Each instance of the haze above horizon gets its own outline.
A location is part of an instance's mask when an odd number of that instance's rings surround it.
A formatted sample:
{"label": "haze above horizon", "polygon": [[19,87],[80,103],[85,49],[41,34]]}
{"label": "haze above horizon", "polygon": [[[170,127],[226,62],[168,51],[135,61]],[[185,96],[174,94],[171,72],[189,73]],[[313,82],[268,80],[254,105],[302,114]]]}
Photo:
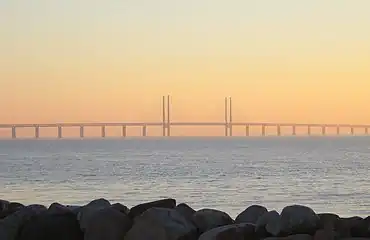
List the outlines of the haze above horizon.
{"label": "haze above horizon", "polygon": [[305,122],[370,124],[370,111],[368,111],[370,80],[370,1],[323,0],[299,1],[290,0],[272,1],[232,0],[227,2],[222,0],[189,0],[185,1],[161,0],[89,1],[85,0],[43,1],[0,0],[0,123],[30,123],[94,121],[161,121],[161,95],[172,95],[172,121],[223,121],[223,97],[233,96],[234,121]]}

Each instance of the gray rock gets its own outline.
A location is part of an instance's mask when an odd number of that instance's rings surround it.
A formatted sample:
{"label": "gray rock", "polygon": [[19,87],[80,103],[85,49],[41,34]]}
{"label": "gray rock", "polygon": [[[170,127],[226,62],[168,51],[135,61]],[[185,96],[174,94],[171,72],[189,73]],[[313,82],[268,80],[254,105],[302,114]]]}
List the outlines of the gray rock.
{"label": "gray rock", "polygon": [[264,214],[268,212],[268,211],[265,207],[257,205],[254,205],[250,206],[241,213],[239,214],[235,220],[236,223],[251,223],[256,224],[259,218]]}
{"label": "gray rock", "polygon": [[0,239],[3,240],[15,240],[18,235],[20,228],[28,221],[33,217],[47,211],[46,207],[41,205],[31,205],[21,209],[6,217],[0,221]]}
{"label": "gray rock", "polygon": [[260,234],[259,235],[263,236],[266,233],[273,236],[277,236],[279,235],[281,231],[280,216],[278,212],[274,210],[266,213],[261,216],[256,223],[256,232]]}
{"label": "gray rock", "polygon": [[9,202],[5,200],[1,200],[0,198],[0,212],[5,211],[8,209]]}
{"label": "gray rock", "polygon": [[159,200],[151,202],[140,204],[130,209],[129,216],[133,219],[138,216],[139,216],[147,210],[151,208],[167,208],[172,209],[176,207],[176,200],[174,199],[161,199],[163,200]]}
{"label": "gray rock", "polygon": [[57,203],[54,203],[50,205],[48,209],[48,213],[52,214],[56,214],[71,213],[72,211],[67,207],[61,204]]}
{"label": "gray rock", "polygon": [[86,240],[123,240],[125,235],[132,226],[132,219],[128,215],[123,213],[116,209],[112,206],[110,207],[101,209],[95,212],[94,212],[87,225],[84,238]]}
{"label": "gray rock", "polygon": [[222,227],[214,228],[202,234],[199,238],[199,240],[242,240],[249,239],[247,240],[257,239],[255,232],[255,226],[254,224],[246,223],[238,223],[240,224],[235,224],[223,226]]}
{"label": "gray rock", "polygon": [[233,219],[226,213],[218,210],[212,209],[203,209],[194,213],[193,217],[193,221],[196,225],[201,233],[202,233],[206,232],[214,228],[232,224],[234,223]]}
{"label": "gray rock", "polygon": [[311,240],[314,238],[310,235],[306,234],[295,234],[297,235],[292,235],[285,237],[272,237],[266,238],[263,240]]}
{"label": "gray rock", "polygon": [[0,219],[2,219],[10,215],[24,207],[23,205],[19,203],[14,203],[12,202],[8,204],[6,210],[0,211]]}
{"label": "gray rock", "polygon": [[178,205],[175,208],[176,212],[177,210],[178,212],[189,220],[192,221],[192,218],[194,214],[196,211],[188,205],[184,203],[182,203]]}
{"label": "gray rock", "polygon": [[300,205],[292,205],[284,208],[281,214],[281,233],[285,235],[302,234],[308,234],[313,235],[318,228],[320,223],[320,219],[312,209],[308,207]]}
{"label": "gray rock", "polygon": [[125,214],[128,215],[130,210],[129,209],[129,208],[124,205],[120,203],[116,203],[112,205],[112,209],[113,208],[119,211],[120,212]]}
{"label": "gray rock", "polygon": [[100,198],[102,199],[97,199],[92,201],[88,204],[82,207],[79,212],[77,216],[78,222],[79,220],[80,226],[82,231],[86,231],[85,230],[92,215],[99,210],[112,206],[111,205],[107,200]]}
{"label": "gray rock", "polygon": [[174,209],[164,208],[150,208],[142,214],[135,218],[133,227],[129,230],[125,237],[125,240],[196,240],[198,236],[196,227],[189,221],[183,216]]}

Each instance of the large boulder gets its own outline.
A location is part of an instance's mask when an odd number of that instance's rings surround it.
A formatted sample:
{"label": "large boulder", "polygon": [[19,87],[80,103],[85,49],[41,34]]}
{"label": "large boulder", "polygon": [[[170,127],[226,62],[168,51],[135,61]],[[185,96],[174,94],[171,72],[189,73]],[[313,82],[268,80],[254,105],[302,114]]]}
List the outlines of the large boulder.
{"label": "large boulder", "polygon": [[284,237],[272,237],[266,238],[263,240],[311,240],[314,238],[310,235],[306,234],[295,234],[297,235],[292,235]]}
{"label": "large boulder", "polygon": [[19,231],[23,226],[27,222],[34,217],[47,211],[47,207],[40,205],[30,205],[19,210],[1,220],[0,225],[0,239],[3,240],[15,240],[18,235]]}
{"label": "large boulder", "polygon": [[101,209],[95,212],[91,217],[87,225],[85,232],[85,240],[123,240],[125,235],[132,226],[132,220],[127,214],[123,213],[111,206],[111,207]]}
{"label": "large boulder", "polygon": [[151,208],[167,208],[171,209],[176,207],[176,200],[174,199],[161,199],[163,200],[159,200],[151,202],[140,204],[130,209],[129,216],[133,219],[138,216],[139,216],[147,210]]}
{"label": "large boulder", "polygon": [[7,205],[6,210],[0,211],[0,219],[2,219],[10,215],[23,208],[25,206],[19,203],[13,202],[12,202]]}
{"label": "large boulder", "polygon": [[193,216],[196,211],[188,205],[184,203],[182,203],[178,205],[175,208],[176,212],[177,211],[189,220],[193,221],[192,220]]}
{"label": "large boulder", "polygon": [[9,203],[9,202],[5,200],[1,200],[0,198],[0,213],[3,211],[7,210]]}
{"label": "large boulder", "polygon": [[269,211],[265,208],[265,207],[257,205],[252,205],[247,208],[241,213],[236,217],[235,222],[238,223],[249,223],[256,224],[259,218],[263,215]]}
{"label": "large boulder", "polygon": [[283,235],[304,234],[308,234],[313,235],[319,227],[320,223],[320,219],[318,215],[310,208],[305,206],[299,205],[292,205],[284,208],[281,214],[280,225],[281,223],[281,232]]}
{"label": "large boulder", "polygon": [[116,204],[112,204],[112,208],[113,208],[126,215],[128,215],[130,210],[129,209],[128,207],[120,203],[114,203]]}
{"label": "large boulder", "polygon": [[84,232],[91,218],[94,214],[96,212],[100,210],[111,206],[111,205],[108,200],[100,198],[92,201],[88,204],[82,207],[79,212],[77,216],[78,221],[79,221],[82,232],[83,230]]}
{"label": "large boulder", "polygon": [[274,210],[266,213],[261,216],[256,223],[256,231],[258,235],[262,237],[273,236],[277,236],[279,235],[281,231],[280,216],[278,212]]}
{"label": "large boulder", "polygon": [[352,237],[365,237],[370,238],[370,217],[367,217],[367,218],[359,220],[357,222],[351,229],[351,233]]}
{"label": "large boulder", "polygon": [[355,237],[355,235],[362,235],[358,232],[361,232],[361,229],[364,227],[357,227],[362,224],[363,220],[361,217],[359,217],[355,216],[357,217],[344,218],[340,218],[336,221],[335,230],[339,238],[344,238]]}
{"label": "large boulder", "polygon": [[251,240],[258,239],[255,233],[255,225],[248,223],[238,223],[240,224],[235,224],[223,226],[222,227],[214,228],[202,234],[199,238],[199,240],[246,240],[244,239]]}
{"label": "large boulder", "polygon": [[173,209],[165,208],[150,208],[142,214],[134,219],[134,223],[132,227],[125,236],[125,240],[191,240],[196,240],[198,236],[197,230],[195,226],[177,211]]}
{"label": "large boulder", "polygon": [[227,225],[233,224],[234,222],[232,218],[226,213],[218,210],[212,209],[203,209],[198,211],[193,214],[193,221],[196,225],[201,233],[203,233],[215,228]]}
{"label": "large boulder", "polygon": [[71,212],[67,213],[60,213],[56,214],[47,212],[34,217],[24,225],[21,231],[17,240],[79,240],[83,240],[84,238],[78,222],[75,215]]}
{"label": "large boulder", "polygon": [[339,217],[338,215],[331,213],[320,213],[322,214],[318,214],[319,220],[319,227],[322,229],[332,230],[335,229],[336,223],[338,221]]}
{"label": "large boulder", "polygon": [[59,214],[68,213],[72,213],[71,209],[61,204],[58,203],[54,203],[50,205],[48,209],[48,213],[51,214]]}

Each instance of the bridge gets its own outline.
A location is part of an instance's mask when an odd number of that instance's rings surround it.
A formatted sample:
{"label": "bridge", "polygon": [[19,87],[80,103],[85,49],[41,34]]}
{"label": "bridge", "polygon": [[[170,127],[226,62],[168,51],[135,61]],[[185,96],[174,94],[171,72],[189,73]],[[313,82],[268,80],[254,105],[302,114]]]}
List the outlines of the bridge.
{"label": "bridge", "polygon": [[297,134],[296,129],[299,127],[303,127],[307,129],[307,135],[311,135],[312,128],[321,128],[321,133],[323,136],[327,135],[327,128],[335,128],[337,136],[341,134],[341,129],[349,127],[351,135],[355,135],[355,129],[363,129],[363,134],[368,136],[370,125],[342,124],[323,124],[301,123],[285,123],[263,122],[233,122],[232,115],[232,101],[231,97],[225,98],[224,113],[224,122],[172,122],[170,119],[170,96],[162,96],[162,122],[86,122],[64,123],[30,124],[0,124],[0,129],[11,129],[11,138],[16,139],[17,137],[17,129],[22,128],[34,128],[34,136],[36,139],[40,138],[40,128],[57,128],[58,130],[57,138],[63,138],[63,129],[70,127],[79,127],[80,133],[80,139],[85,137],[85,127],[97,127],[101,128],[101,137],[106,138],[106,127],[116,126],[117,127],[122,127],[122,137],[127,137],[127,127],[141,127],[143,137],[147,136],[147,128],[153,126],[162,127],[162,136],[171,136],[171,126],[215,126],[224,127],[224,136],[233,136],[233,126],[245,127],[245,136],[250,136],[250,127],[261,127],[261,135],[266,136],[266,127],[272,127],[276,128],[276,135],[281,137],[282,133],[281,128],[286,127],[290,127],[292,136]]}

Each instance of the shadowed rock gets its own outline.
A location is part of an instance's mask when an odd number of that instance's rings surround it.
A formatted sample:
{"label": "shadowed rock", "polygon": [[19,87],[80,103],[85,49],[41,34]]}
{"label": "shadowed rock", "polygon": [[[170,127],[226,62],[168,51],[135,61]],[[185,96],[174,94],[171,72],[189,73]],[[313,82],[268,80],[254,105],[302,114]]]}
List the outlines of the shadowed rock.
{"label": "shadowed rock", "polygon": [[251,240],[258,239],[255,233],[255,227],[253,224],[247,223],[238,223],[240,224],[235,224],[223,226],[222,227],[214,228],[202,234],[199,238],[199,240],[246,240],[244,239]]}
{"label": "shadowed rock", "polygon": [[307,234],[295,234],[297,235],[292,235],[285,237],[273,237],[265,238],[265,240],[312,240],[313,238],[313,237]]}
{"label": "shadowed rock", "polygon": [[90,219],[93,214],[101,209],[103,209],[111,206],[111,205],[108,200],[106,200],[101,198],[92,201],[88,204],[80,209],[79,214],[78,212],[77,218],[80,224],[82,231],[85,231],[86,228]]}
{"label": "shadowed rock", "polygon": [[232,224],[234,223],[233,219],[226,213],[218,210],[212,209],[203,209],[194,213],[193,217],[193,221],[196,225],[201,233],[202,233],[206,232],[214,228]]}
{"label": "shadowed rock", "polygon": [[175,210],[179,212],[182,215],[187,218],[187,219],[192,221],[193,216],[196,211],[188,205],[184,203],[182,203],[178,205],[175,208]]}
{"label": "shadowed rock", "polygon": [[192,240],[196,240],[198,236],[196,227],[176,210],[167,208],[150,208],[142,214],[134,219],[134,224],[125,236],[125,240]]}
{"label": "shadowed rock", "polygon": [[132,220],[127,214],[123,213],[111,206],[111,207],[101,209],[93,213],[87,225],[85,232],[85,240],[123,240],[125,235],[132,226]]}
{"label": "shadowed rock", "polygon": [[63,205],[58,203],[54,203],[50,205],[48,209],[48,213],[51,214],[59,214],[68,213],[72,213],[72,211],[70,209]]}
{"label": "shadowed rock", "polygon": [[261,216],[256,223],[256,232],[259,236],[263,237],[272,236],[277,236],[279,235],[281,231],[280,216],[278,212],[274,210],[266,213]]}
{"label": "shadowed rock", "polygon": [[112,208],[117,210],[122,213],[126,215],[128,215],[130,210],[129,209],[129,208],[124,205],[120,203],[116,203],[111,206]]}
{"label": "shadowed rock", "polygon": [[354,233],[356,235],[354,232],[356,227],[356,225],[362,224],[361,223],[363,219],[360,217],[352,217],[348,218],[340,218],[336,221],[335,230],[339,238],[346,238],[353,237],[352,233]]}
{"label": "shadowed rock", "polygon": [[264,214],[268,212],[266,208],[262,206],[257,205],[253,205],[251,206],[250,206],[237,216],[235,220],[236,223],[251,223],[256,224],[259,218]]}
{"label": "shadowed rock", "polygon": [[78,222],[75,216],[72,212],[66,213],[52,214],[48,212],[34,217],[26,223],[20,232],[19,236],[17,240],[79,240],[83,240],[83,234],[81,230]]}
{"label": "shadowed rock", "polygon": [[16,212],[24,207],[25,206],[19,203],[13,202],[12,202],[8,204],[7,209],[1,212],[0,210],[0,219],[2,219]]}
{"label": "shadowed rock", "polygon": [[322,214],[318,214],[319,219],[319,227],[323,229],[335,229],[336,222],[338,221],[339,217],[338,215],[330,213],[320,213]]}
{"label": "shadowed rock", "polygon": [[163,200],[159,200],[151,202],[140,204],[130,209],[129,216],[133,219],[138,216],[139,216],[147,210],[151,208],[167,208],[171,209],[176,207],[176,200],[174,199],[161,199]]}
{"label": "shadowed rock", "polygon": [[313,235],[319,227],[320,219],[312,209],[308,207],[300,205],[292,205],[284,208],[281,214],[280,220],[281,228],[281,233],[285,235],[301,234],[305,233]]}

